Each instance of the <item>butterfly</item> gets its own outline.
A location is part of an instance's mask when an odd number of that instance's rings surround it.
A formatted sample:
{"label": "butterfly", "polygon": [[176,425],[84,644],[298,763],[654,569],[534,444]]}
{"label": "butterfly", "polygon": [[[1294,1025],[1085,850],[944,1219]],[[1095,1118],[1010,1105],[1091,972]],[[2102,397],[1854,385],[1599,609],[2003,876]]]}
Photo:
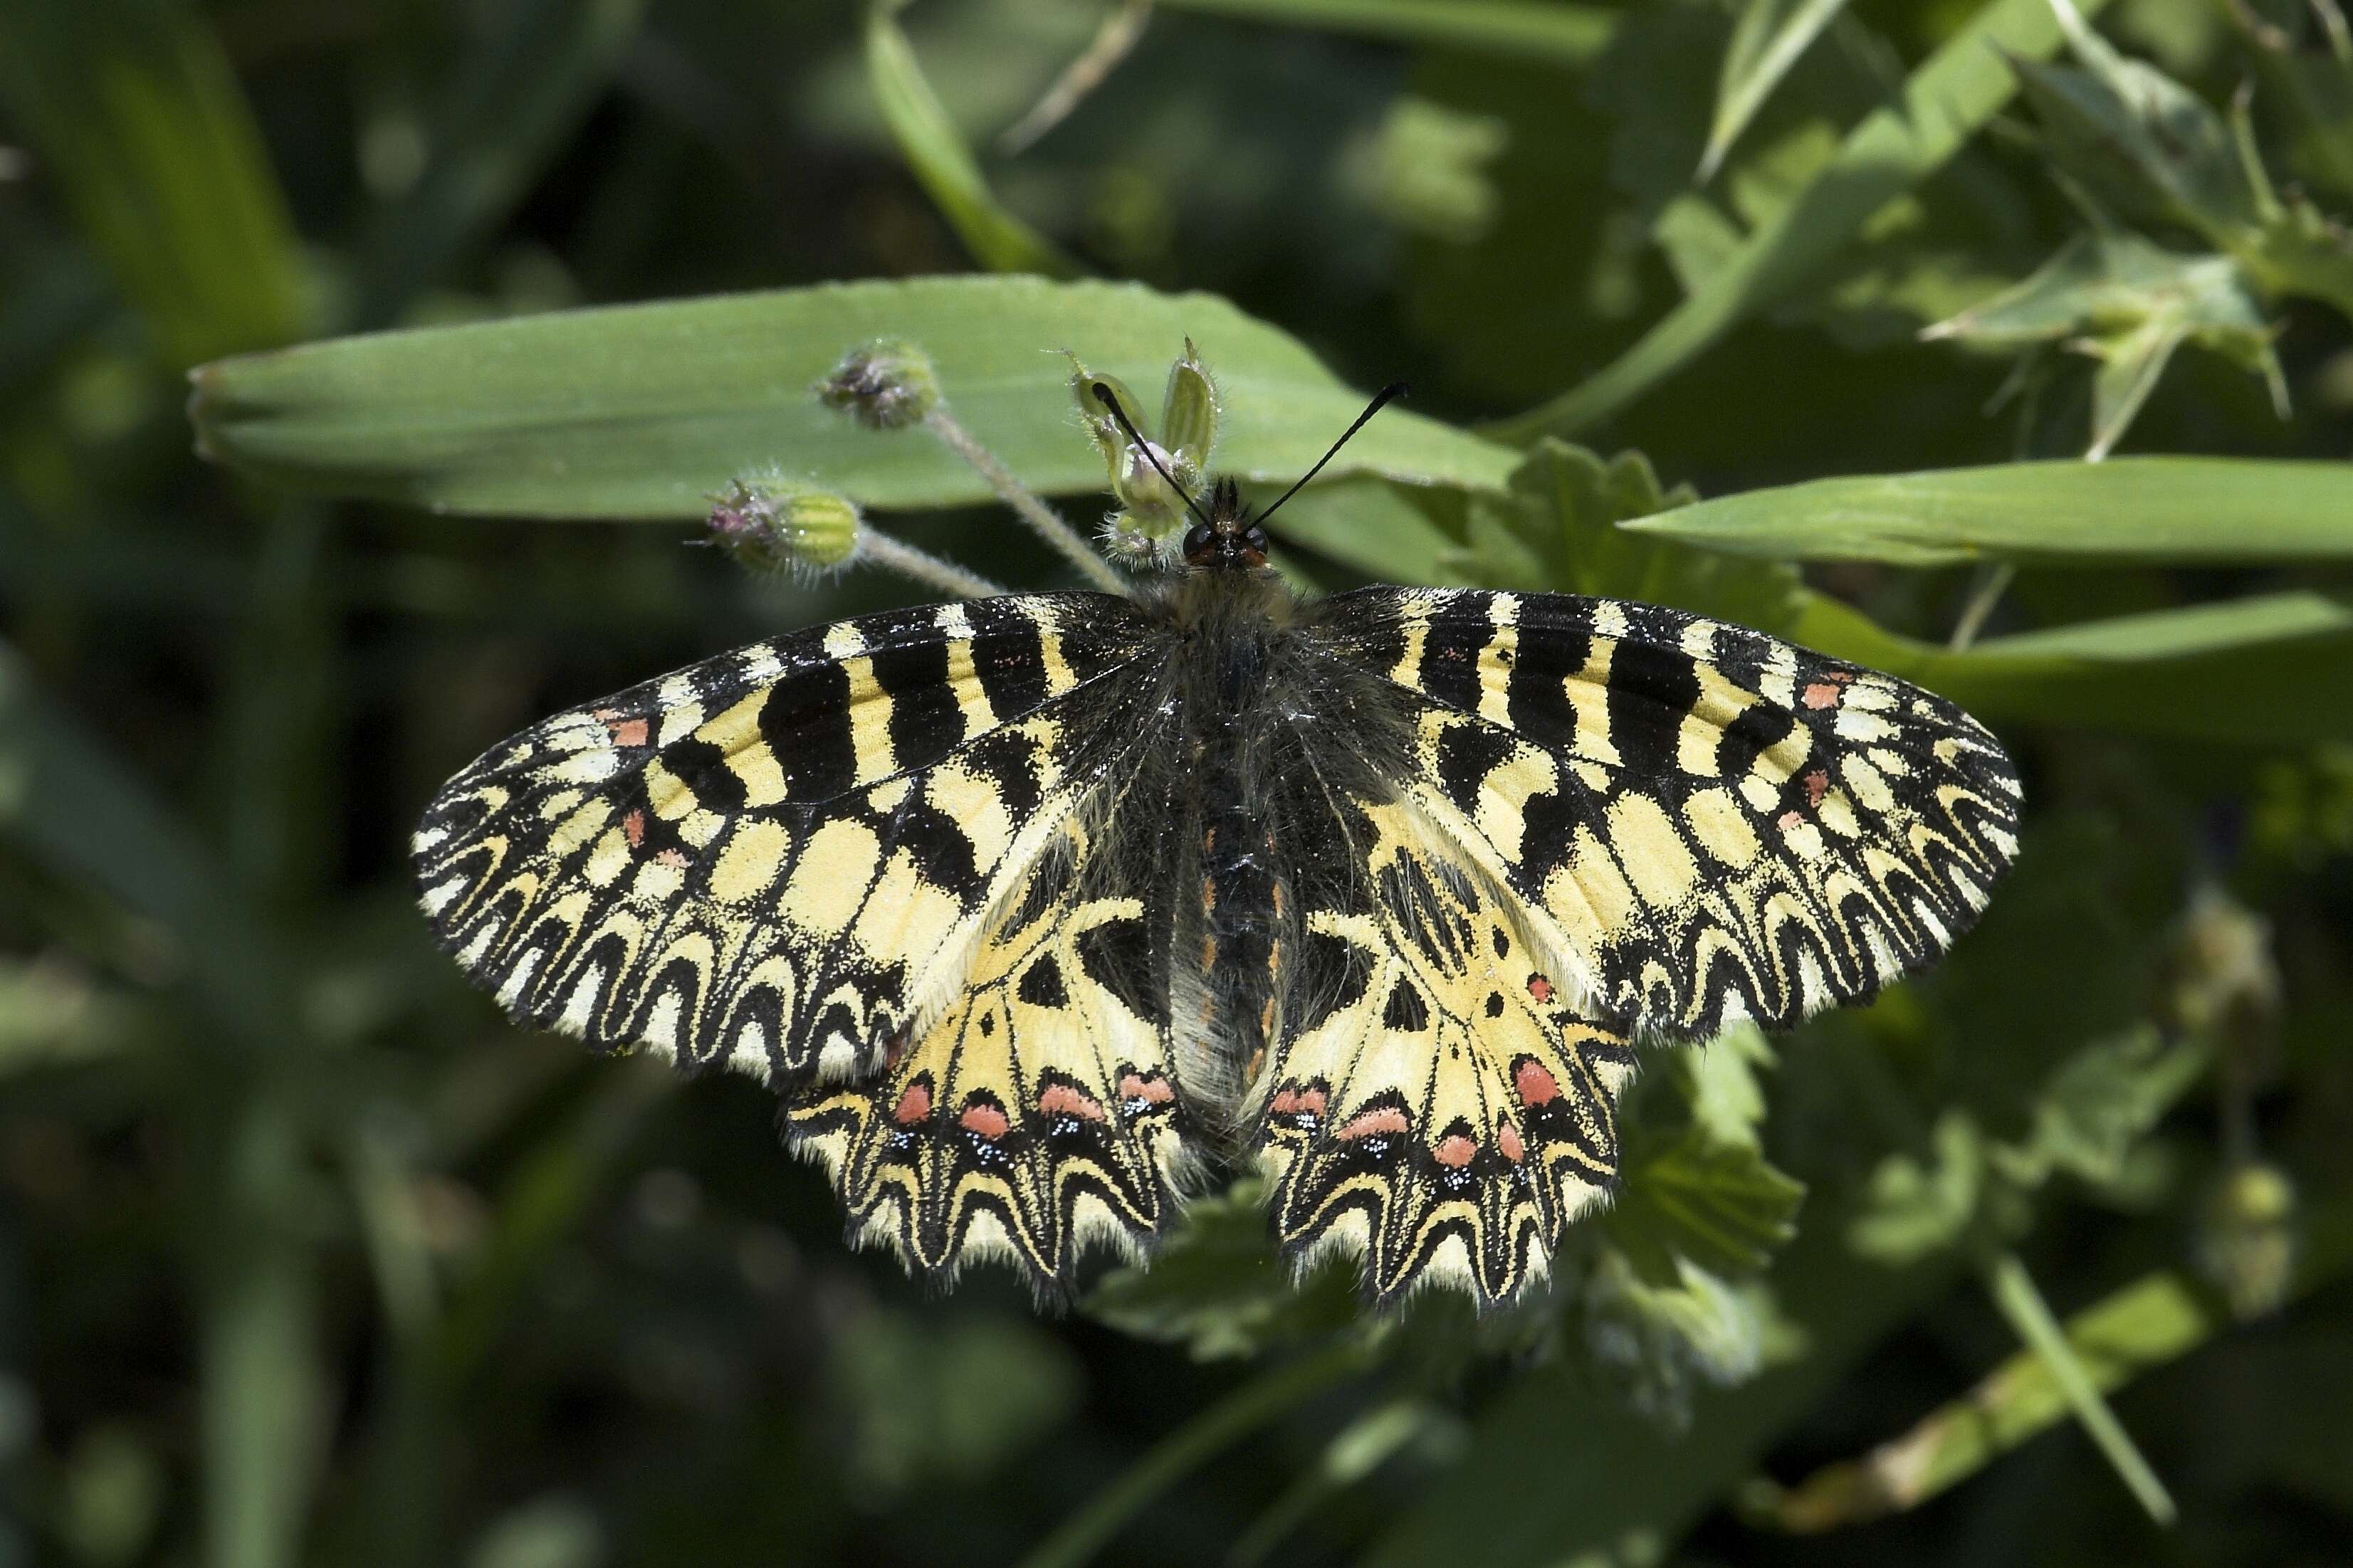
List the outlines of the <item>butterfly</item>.
{"label": "butterfly", "polygon": [[[1293,1263],[1351,1253],[1373,1304],[1439,1284],[1499,1307],[1542,1282],[1570,1224],[1608,1198],[1620,1166],[1615,1100],[1636,1068],[1636,1041],[1701,1041],[1743,1017],[1773,1028],[1861,998],[1931,961],[1969,926],[2015,854],[2019,783],[2000,745],[1956,705],[1916,687],[1736,626],[1656,605],[1572,595],[1381,586],[1305,598],[1268,568],[1265,523],[1224,479],[1192,511],[1179,567],[1132,593],[1024,593],[860,616],[747,647],[546,720],[490,751],[445,786],[413,840],[423,907],[442,946],[522,1024],[761,1077],[781,1095],[784,1137],[828,1169],[854,1241],[889,1247],[917,1274],[949,1281],[967,1261],[1007,1259],[1045,1296],[1068,1294],[1091,1250],[1146,1263],[1190,1193],[1223,1170],[1263,1173],[1274,1239]],[[1149,458],[1113,395],[1095,394]]]}

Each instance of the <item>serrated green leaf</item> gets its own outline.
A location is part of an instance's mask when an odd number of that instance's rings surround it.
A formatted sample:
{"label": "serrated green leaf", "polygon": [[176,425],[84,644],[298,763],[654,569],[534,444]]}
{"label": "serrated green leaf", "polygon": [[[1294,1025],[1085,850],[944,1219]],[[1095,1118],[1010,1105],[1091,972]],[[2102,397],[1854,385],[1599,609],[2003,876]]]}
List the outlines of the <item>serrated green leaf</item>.
{"label": "serrated green leaf", "polygon": [[1148,1270],[1128,1265],[1107,1273],[1083,1300],[1086,1314],[1135,1337],[1184,1343],[1197,1361],[1246,1357],[1350,1323],[1356,1316],[1353,1277],[1344,1266],[1324,1267],[1297,1284],[1274,1253],[1267,1225],[1264,1183],[1253,1178],[1187,1205],[1179,1226],[1159,1247]]}
{"label": "serrated green leaf", "polygon": [[1985,1173],[1985,1144],[1972,1118],[1956,1107],[1938,1117],[1924,1156],[1904,1152],[1886,1156],[1872,1173],[1862,1204],[1848,1221],[1847,1238],[1856,1254],[1899,1268],[1953,1247],[1966,1235],[1978,1211]]}
{"label": "serrated green leaf", "polygon": [[1648,458],[1636,452],[1604,461],[1589,450],[1549,438],[1536,446],[1512,478],[1508,498],[1473,497],[1468,510],[1465,544],[1452,563],[1452,574],[1489,586],[1631,598],[1714,614],[1769,630],[1789,624],[1798,579],[1788,568],[1739,561],[1621,531],[1617,524],[1691,503],[1688,488],[1662,490]]}
{"label": "serrated green leaf", "polygon": [[1693,1395],[1702,1386],[1728,1387],[1754,1377],[1767,1363],[1769,1342],[1782,1327],[1770,1297],[1760,1285],[1734,1286],[1702,1268],[1680,1261],[1662,1279],[1647,1277],[1641,1268],[1615,1252],[1603,1251],[1586,1278],[1580,1298],[1587,1348],[1598,1367],[1629,1405],[1649,1420],[1677,1433],[1689,1426]]}
{"label": "serrated green leaf", "polygon": [[2152,457],[2115,458],[2101,463],[2035,462],[1904,474],[1847,476],[1713,498],[1626,524],[1623,531],[1765,560],[1873,561],[1906,566],[1935,566],[1992,559],[2032,564],[2250,564],[2353,559],[2353,464]]}
{"label": "serrated green leaf", "polygon": [[1771,1166],[1756,1147],[1719,1141],[1704,1127],[1693,1127],[1659,1148],[1629,1150],[1619,1198],[1602,1222],[1642,1279],[1655,1285],[1672,1281],[1685,1262],[1719,1276],[1756,1272],[1791,1237],[1805,1186]]}
{"label": "serrated green leaf", "polygon": [[1759,1131],[1767,1104],[1760,1075],[1776,1064],[1776,1054],[1762,1030],[1752,1022],[1733,1025],[1700,1047],[1674,1053],[1674,1069],[1683,1081],[1694,1124],[1715,1142],[1729,1146],[1761,1150]]}
{"label": "serrated green leaf", "polygon": [[2034,1100],[2032,1127],[2022,1141],[1993,1147],[1994,1164],[2010,1179],[2031,1186],[2061,1171],[2096,1184],[2113,1183],[2123,1174],[2126,1158],[2133,1146],[2204,1072],[2211,1058],[2205,1041],[2193,1037],[2168,1037],[2146,1026],[2080,1048],[2052,1074]]}
{"label": "serrated green leaf", "polygon": [[[1364,403],[1294,340],[1211,295],[1162,295],[1132,284],[937,277],[565,312],[511,321],[364,336],[216,363],[195,372],[192,416],[205,454],[280,484],[451,510],[562,517],[698,518],[731,477],[769,465],[877,508],[948,507],[992,499],[981,477],[921,432],[869,433],[819,406],[810,390],[849,347],[882,336],[913,340],[932,357],[956,417],[1029,486],[1052,494],[1101,491],[1102,457],[1071,417],[1064,348],[1132,384],[1156,384],[1189,333],[1219,379],[1226,416],[1221,467],[1240,479],[1289,482],[1308,469]],[[1518,454],[1399,409],[1367,426],[1328,469],[1475,489],[1503,488]]]}

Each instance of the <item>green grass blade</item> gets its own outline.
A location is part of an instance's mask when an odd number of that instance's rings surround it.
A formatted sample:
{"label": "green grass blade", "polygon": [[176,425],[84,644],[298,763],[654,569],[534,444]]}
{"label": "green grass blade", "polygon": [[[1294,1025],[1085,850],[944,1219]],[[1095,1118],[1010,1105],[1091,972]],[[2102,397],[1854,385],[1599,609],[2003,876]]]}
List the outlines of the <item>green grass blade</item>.
{"label": "green grass blade", "polygon": [[[1988,1464],[2068,1418],[2069,1405],[2049,1364],[2032,1350],[2023,1350],[2001,1363],[1968,1394],[1935,1410],[1907,1432],[1856,1459],[1828,1465],[1786,1490],[1766,1488],[1751,1517],[1776,1529],[1807,1532],[1845,1526],[1918,1506],[1982,1470]],[[2233,1321],[2211,1292],[2176,1270],[2161,1270],[2143,1277],[2066,1320],[2065,1342],[2094,1390],[2111,1394],[2147,1372],[2172,1363],[2230,1329]],[[2308,1216],[2302,1229],[2308,1243],[2292,1289],[2299,1297],[2353,1270],[2353,1205],[2342,1202]]]}
{"label": "green grass blade", "polygon": [[[1216,369],[1228,414],[1219,467],[1241,479],[1288,481],[1306,470],[1362,407],[1362,399],[1294,340],[1209,295],[1161,296],[1137,286],[1022,279],[943,278],[734,296],[362,337],[221,362],[196,371],[192,414],[204,453],[278,483],[451,510],[565,517],[698,517],[730,477],[770,462],[881,509],[983,502],[990,492],[968,467],[920,433],[873,434],[819,406],[809,390],[848,348],[880,335],[911,338],[931,353],[959,420],[1034,489],[1093,493],[1104,486],[1101,456],[1071,419],[1064,347],[1134,384],[1156,384],[1189,333]],[[1517,454],[1443,425],[1393,408],[1365,428],[1329,469],[1461,488],[1501,489]]]}
{"label": "green grass blade", "polygon": [[1277,25],[1377,37],[1398,42],[1473,50],[1510,58],[1577,66],[1588,63],[1607,44],[1618,23],[1614,13],[1599,5],[1536,4],[1523,0],[1161,0],[1165,7]]}
{"label": "green grass blade", "polygon": [[90,0],[75,5],[12,5],[0,8],[0,101],[32,139],[88,237],[128,298],[149,320],[163,353],[175,365],[301,336],[304,311],[290,217],[248,105],[216,37],[195,10],[161,0]]}
{"label": "green grass blade", "polygon": [[1622,527],[1741,555],[1776,559],[1873,561],[1909,566],[1937,566],[1991,558],[2031,563],[2143,564],[2261,563],[2353,559],[2353,464],[2155,457],[2110,459],[2104,463],[2034,462],[1904,474],[1841,477],[1715,498]]}
{"label": "green grass blade", "polygon": [[[1732,146],[1780,81],[1845,5],[1847,0],[1799,0],[1767,31],[1780,0],[1749,0],[1726,63],[1707,143],[1695,178],[1703,184],[1712,178]],[[1741,48],[1753,34],[1757,35],[1752,47]]]}
{"label": "green grass blade", "polygon": [[2178,1506],[2109,1407],[2091,1373],[2052,1313],[2021,1260],[2013,1253],[2002,1253],[1989,1267],[1988,1287],[2002,1314],[2038,1360],[2059,1395],[2154,1521],[2170,1526],[2179,1517]]}
{"label": "green grass blade", "polygon": [[[1910,76],[1898,104],[1875,110],[1847,135],[1839,152],[1778,216],[1756,229],[1708,279],[1609,366],[1558,397],[1488,429],[1496,438],[1526,444],[1543,434],[1570,435],[1612,416],[1693,360],[1735,326],[1807,282],[1880,208],[1936,171],[2015,94],[2018,83],[2002,53],[2040,59],[2055,52],[2063,38],[2047,0],[1995,0]],[[2102,0],[2084,0],[2082,10],[2095,13]]]}
{"label": "green grass blade", "polygon": [[319,1430],[325,1401],[317,1258],[300,1230],[307,1179],[293,1113],[276,1093],[252,1094],[228,1129],[200,1270],[204,1279],[199,1377],[206,1560],[216,1568],[290,1568],[300,1560],[302,1528],[319,1466]]}
{"label": "green grass blade", "polygon": [[2353,739],[2353,608],[2322,594],[2286,593],[2088,622],[2063,628],[1985,640],[1958,654],[1880,636],[1881,646],[1857,650],[1873,663],[1948,695],[1985,719],[2072,724],[2112,731],[2259,745],[2303,745],[2320,741]]}
{"label": "green grass blade", "polygon": [[868,16],[866,45],[869,76],[881,112],[910,168],[974,257],[985,267],[999,272],[1030,272],[1062,278],[1079,277],[1085,268],[999,205],[972,153],[926,77],[894,15],[906,0],[874,0]]}
{"label": "green grass blade", "polygon": [[1083,1568],[1139,1510],[1208,1459],[1302,1404],[1367,1368],[1373,1359],[1363,1340],[1351,1336],[1335,1341],[1318,1352],[1292,1357],[1236,1389],[1176,1428],[1113,1483],[1091,1499],[1021,1560],[1020,1568]]}
{"label": "green grass blade", "polygon": [[644,0],[533,0],[533,4],[506,9],[494,31],[459,65],[427,133],[431,160],[415,188],[377,215],[361,248],[363,272],[352,319],[366,328],[388,323],[418,291],[436,283],[453,258],[510,212],[588,112],[637,33]]}

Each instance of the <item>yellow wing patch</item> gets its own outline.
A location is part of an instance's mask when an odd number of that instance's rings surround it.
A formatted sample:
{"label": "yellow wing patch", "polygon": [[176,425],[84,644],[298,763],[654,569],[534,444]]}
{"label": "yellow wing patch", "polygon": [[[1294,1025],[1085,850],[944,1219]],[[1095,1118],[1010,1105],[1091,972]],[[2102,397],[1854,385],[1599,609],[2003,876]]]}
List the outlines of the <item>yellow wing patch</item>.
{"label": "yellow wing patch", "polygon": [[1035,864],[1027,885],[982,938],[958,995],[913,1039],[893,1046],[890,1068],[879,1082],[809,1089],[787,1101],[786,1135],[828,1167],[848,1210],[852,1237],[890,1247],[917,1271],[952,1278],[965,1261],[994,1257],[1017,1263],[1034,1282],[1068,1285],[1090,1244],[1138,1258],[1173,1211],[1172,1179],[1182,1160],[1186,1120],[1170,1071],[1166,1018],[1155,999],[1150,917],[1137,898],[1087,897],[1087,850],[1075,824]]}
{"label": "yellow wing patch", "polygon": [[1303,1261],[1332,1249],[1361,1255],[1366,1295],[1386,1303],[1428,1283],[1453,1286],[1490,1307],[1544,1279],[1563,1227],[1601,1198],[1618,1170],[1613,1100],[1634,1066],[1624,1037],[1580,1018],[1569,1005],[1557,965],[1519,906],[1408,806],[1357,806],[1352,823],[1370,897],[1353,909],[1309,910],[1278,1043],[1261,1078],[1259,1149],[1272,1183],[1273,1226],[1283,1249]]}

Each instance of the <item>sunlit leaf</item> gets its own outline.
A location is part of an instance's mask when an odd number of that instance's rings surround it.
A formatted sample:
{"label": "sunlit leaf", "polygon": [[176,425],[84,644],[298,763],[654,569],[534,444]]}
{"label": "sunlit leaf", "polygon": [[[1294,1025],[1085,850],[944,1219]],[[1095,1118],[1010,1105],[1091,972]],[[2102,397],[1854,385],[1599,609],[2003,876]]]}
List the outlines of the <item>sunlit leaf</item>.
{"label": "sunlit leaf", "polygon": [[[206,454],[282,484],[453,510],[566,517],[699,517],[731,477],[771,464],[878,508],[938,507],[992,499],[980,476],[921,432],[871,433],[819,406],[811,389],[849,347],[882,336],[913,340],[932,357],[956,417],[1027,484],[1054,494],[1101,490],[1102,456],[1069,417],[1066,349],[1134,385],[1156,385],[1189,334],[1219,381],[1225,416],[1219,464],[1238,478],[1289,482],[1308,469],[1364,403],[1293,339],[1209,295],[1160,295],[1136,286],[1021,279],[942,278],[723,297],[360,337],[216,363],[196,372],[193,416]],[[1500,489],[1518,455],[1404,410],[1389,410],[1366,428],[1325,473],[1369,472],[1426,484]]]}
{"label": "sunlit leaf", "polygon": [[1473,49],[1506,58],[1574,65],[1587,63],[1603,47],[1618,22],[1616,13],[1601,5],[1539,3],[1535,0],[1161,0],[1169,9],[1198,12],[1274,25],[1321,29],[1407,42]]}
{"label": "sunlit leaf", "polygon": [[1926,567],[1993,558],[2030,563],[2274,563],[2353,559],[2353,464],[2153,457],[2116,458],[2101,463],[2041,462],[1891,475],[1853,475],[1715,497],[1627,524],[1625,531],[1767,560],[1873,561]]}
{"label": "sunlit leaf", "polygon": [[1791,67],[1844,6],[1847,0],[1750,0],[1743,11],[1725,58],[1715,116],[1696,177],[1702,184],[1713,177],[1729,149]]}

